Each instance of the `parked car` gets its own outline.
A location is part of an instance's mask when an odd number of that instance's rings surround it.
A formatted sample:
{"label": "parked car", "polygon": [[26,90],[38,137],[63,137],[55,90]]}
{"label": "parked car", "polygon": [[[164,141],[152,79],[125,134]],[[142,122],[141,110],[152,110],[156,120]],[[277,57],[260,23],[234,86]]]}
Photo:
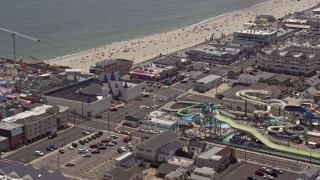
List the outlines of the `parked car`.
{"label": "parked car", "polygon": [[275,168],[271,171],[276,172],[280,174],[283,174],[283,170],[282,170],[278,168]]}
{"label": "parked car", "polygon": [[75,166],[75,164],[71,162],[69,162],[64,166]]}
{"label": "parked car", "polygon": [[140,126],[137,131],[141,132],[145,132],[147,131],[142,128]]}
{"label": "parked car", "polygon": [[99,138],[101,135],[98,133],[93,134],[97,137],[95,138]]}
{"label": "parked car", "polygon": [[96,144],[92,144],[91,146],[90,144],[90,148],[98,148],[100,146]]}
{"label": "parked car", "polygon": [[91,157],[91,153],[86,153],[82,156],[85,157]]}
{"label": "parked car", "polygon": [[112,107],[111,106],[110,111],[118,111],[118,108],[116,107]]}
{"label": "parked car", "polygon": [[49,147],[55,150],[59,149],[58,148],[57,146],[53,145]]}
{"label": "parked car", "polygon": [[46,150],[49,151],[53,151],[56,150],[51,147],[47,147]]}
{"label": "parked car", "polygon": [[120,136],[113,135],[109,136],[113,139],[118,139],[119,137]]}
{"label": "parked car", "polygon": [[92,135],[91,137],[92,139],[96,139],[98,138],[94,135]]}
{"label": "parked car", "polygon": [[106,150],[107,149],[106,146],[100,146],[96,149],[99,150]]}
{"label": "parked car", "polygon": [[165,98],[160,98],[159,101],[162,102],[166,102],[168,100]]}
{"label": "parked car", "polygon": [[103,132],[102,131],[98,131],[99,135],[102,136],[103,134]]}
{"label": "parked car", "polygon": [[264,175],[263,178],[271,180],[274,179],[273,176],[269,175]]}
{"label": "parked car", "polygon": [[262,171],[255,171],[255,175],[262,176],[266,175],[266,173]]}
{"label": "parked car", "polygon": [[256,178],[254,177],[247,177],[247,180],[256,180]]}
{"label": "parked car", "polygon": [[91,133],[85,130],[84,131],[83,129],[82,134],[87,135],[89,135]]}
{"label": "parked car", "polygon": [[69,150],[73,150],[75,148],[72,146],[73,145],[69,146],[68,147]]}
{"label": "parked car", "polygon": [[39,156],[43,156],[45,154],[43,152],[39,151],[35,151],[35,155]]}
{"label": "parked car", "polygon": [[92,141],[94,139],[91,137],[87,137],[87,140]]}
{"label": "parked car", "polygon": [[271,172],[268,173],[268,175],[270,175],[274,177],[278,177],[278,173],[276,172],[271,171]]}
{"label": "parked car", "polygon": [[57,137],[57,133],[55,133],[53,134],[48,136],[48,139],[51,139]]}
{"label": "parked car", "polygon": [[119,147],[118,150],[119,153],[122,153],[126,151],[126,148],[124,147]]}
{"label": "parked car", "polygon": [[98,150],[94,150],[90,152],[93,154],[99,154],[101,152]]}
{"label": "parked car", "polygon": [[77,143],[72,143],[71,146],[75,148],[77,148],[78,144],[77,146]]}
{"label": "parked car", "polygon": [[133,144],[129,142],[128,141],[127,146],[130,150],[131,149],[133,148]]}
{"label": "parked car", "polygon": [[108,137],[106,138],[101,140],[101,143],[106,143],[112,141],[112,138]]}
{"label": "parked car", "polygon": [[89,143],[89,140],[87,139],[82,140],[86,143]]}
{"label": "parked car", "polygon": [[80,143],[78,144],[84,145],[86,143],[84,142],[86,141],[82,140],[77,141]]}
{"label": "parked car", "polygon": [[59,153],[61,154],[65,154],[65,151],[63,149],[59,149]]}
{"label": "parked car", "polygon": [[271,170],[266,167],[262,167],[258,170],[268,173],[271,171]]}
{"label": "parked car", "polygon": [[110,141],[110,142],[104,144],[107,146],[114,146],[115,144],[114,143]]}

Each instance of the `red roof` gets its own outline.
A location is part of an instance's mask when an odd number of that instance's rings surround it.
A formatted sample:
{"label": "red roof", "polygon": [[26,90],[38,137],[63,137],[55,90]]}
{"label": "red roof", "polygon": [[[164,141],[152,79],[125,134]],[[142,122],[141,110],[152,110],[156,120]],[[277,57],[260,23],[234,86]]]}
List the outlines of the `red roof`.
{"label": "red roof", "polygon": [[144,72],[138,71],[132,71],[128,74],[132,75],[143,76],[152,77],[156,77],[156,75],[154,74]]}

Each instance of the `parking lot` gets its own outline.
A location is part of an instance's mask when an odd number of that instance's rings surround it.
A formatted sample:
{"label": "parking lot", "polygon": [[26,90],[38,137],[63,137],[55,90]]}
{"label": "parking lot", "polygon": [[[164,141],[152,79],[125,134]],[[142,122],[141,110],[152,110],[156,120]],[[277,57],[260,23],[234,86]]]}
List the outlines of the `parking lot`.
{"label": "parking lot", "polygon": [[[115,159],[125,153],[120,154],[117,149],[122,146],[126,147],[128,152],[128,149],[123,141],[123,139],[126,135],[105,132],[100,138],[94,139],[83,145],[79,144],[78,141],[74,141],[79,145],[72,150],[68,149],[71,144],[66,145],[63,149],[66,153],[62,154],[57,150],[53,151],[54,152],[45,151],[46,154],[43,157],[39,158],[31,163],[36,167],[42,167],[46,168],[50,170],[57,170],[58,168],[65,174],[71,176],[86,178],[91,179],[101,179],[104,173],[113,168]],[[100,143],[102,139],[108,138],[111,134],[116,135],[120,138],[117,139],[117,144],[113,146],[107,146],[107,150],[100,150],[100,154],[91,154],[91,157],[83,157],[84,154],[79,154],[78,151],[80,149],[89,148],[92,144]],[[131,142],[134,146],[141,140],[134,138]],[[84,136],[80,139],[84,139],[92,135],[81,135]],[[67,163],[74,163],[74,166],[66,166]],[[90,149],[95,150],[95,147]]]}
{"label": "parking lot", "polygon": [[[254,177],[258,180],[260,180],[265,179],[261,176],[255,175],[255,171],[260,170],[258,169],[262,167],[262,165],[260,165],[249,163],[244,163],[239,166],[221,178],[221,180],[245,180],[249,177]],[[297,179],[298,177],[299,176],[295,173],[287,171],[283,171],[285,172],[282,174],[278,174],[278,177],[274,177],[274,179],[289,179],[287,180]],[[271,167],[267,167],[267,168],[272,169]]]}

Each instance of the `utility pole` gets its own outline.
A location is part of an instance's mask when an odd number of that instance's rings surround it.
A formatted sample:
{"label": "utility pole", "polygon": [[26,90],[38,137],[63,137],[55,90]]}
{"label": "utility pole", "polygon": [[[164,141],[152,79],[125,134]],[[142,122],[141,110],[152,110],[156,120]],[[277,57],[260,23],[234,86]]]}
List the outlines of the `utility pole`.
{"label": "utility pole", "polygon": [[74,108],[73,113],[74,123],[74,127],[76,127],[76,121],[75,123],[76,119],[75,121],[76,115],[75,114],[76,110]]}
{"label": "utility pole", "polygon": [[60,159],[60,155],[58,151],[57,162],[57,168],[58,172],[60,169],[60,165],[59,161]]}

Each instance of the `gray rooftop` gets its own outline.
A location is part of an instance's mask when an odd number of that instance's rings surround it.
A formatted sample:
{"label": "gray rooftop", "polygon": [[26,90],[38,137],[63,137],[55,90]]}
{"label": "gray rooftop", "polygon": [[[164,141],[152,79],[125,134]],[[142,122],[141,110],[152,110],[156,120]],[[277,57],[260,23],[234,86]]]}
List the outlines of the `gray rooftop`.
{"label": "gray rooftop", "polygon": [[142,170],[141,169],[137,167],[133,167],[128,169],[122,167],[118,167],[118,166],[114,168],[107,172],[108,175],[109,173],[112,177],[113,175],[113,179],[122,180],[126,180],[130,179],[133,175],[142,173]]}
{"label": "gray rooftop", "polygon": [[219,78],[221,78],[221,76],[215,75],[209,75],[205,77],[198,80],[197,79],[197,83],[204,83],[204,84],[215,80]]}
{"label": "gray rooftop", "polygon": [[22,178],[23,177],[28,176],[32,178],[32,179],[45,180],[64,180],[65,178],[60,172],[56,171],[52,172],[52,173],[48,171],[48,170],[44,168],[36,169],[31,165],[30,164],[26,165],[19,164],[15,162],[10,162],[12,163],[7,163],[7,164],[0,167],[0,173],[5,174],[15,174]]}
{"label": "gray rooftop", "polygon": [[182,143],[178,141],[173,141],[175,142],[172,142],[164,146],[159,150],[164,151],[168,151],[172,149],[176,149],[177,147],[181,147],[184,145]]}
{"label": "gray rooftop", "polygon": [[212,159],[216,160],[221,158],[221,156],[217,155],[216,154],[224,148],[218,147],[214,147],[209,150],[199,155],[198,158],[205,159]]}
{"label": "gray rooftop", "polygon": [[211,180],[212,174],[213,176],[215,172],[214,169],[207,167],[203,167],[201,168],[196,168],[193,170],[193,174],[191,175],[191,179],[194,180]]}
{"label": "gray rooftop", "polygon": [[306,175],[308,177],[313,177],[315,175],[319,175],[319,168],[315,166],[312,165],[303,170],[299,172],[299,175],[302,174]]}
{"label": "gray rooftop", "polygon": [[177,134],[172,131],[167,131],[162,133],[161,133],[154,136],[149,139],[146,140],[139,145],[137,146],[143,146],[148,147],[152,149],[158,149],[168,144],[178,137]]}
{"label": "gray rooftop", "polygon": [[0,129],[10,130],[18,128],[24,126],[22,125],[17,123],[5,122],[1,121],[0,124]]}
{"label": "gray rooftop", "polygon": [[179,166],[177,165],[165,163],[163,163],[159,166],[158,171],[159,173],[164,174],[168,174],[178,168]]}

